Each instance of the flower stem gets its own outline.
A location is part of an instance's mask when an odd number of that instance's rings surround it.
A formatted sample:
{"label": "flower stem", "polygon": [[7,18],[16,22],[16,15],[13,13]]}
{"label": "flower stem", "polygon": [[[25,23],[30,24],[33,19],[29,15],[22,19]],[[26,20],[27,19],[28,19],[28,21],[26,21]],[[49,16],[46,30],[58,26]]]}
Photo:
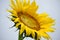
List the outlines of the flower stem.
{"label": "flower stem", "polygon": [[20,31],[19,30],[18,39],[19,40],[23,40],[23,35],[20,35]]}

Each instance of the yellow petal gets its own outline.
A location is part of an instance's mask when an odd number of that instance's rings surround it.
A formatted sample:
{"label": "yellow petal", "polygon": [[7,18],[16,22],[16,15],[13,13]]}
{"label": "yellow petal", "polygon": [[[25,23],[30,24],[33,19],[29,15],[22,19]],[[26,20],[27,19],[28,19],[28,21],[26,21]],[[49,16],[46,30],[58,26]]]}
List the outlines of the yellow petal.
{"label": "yellow petal", "polygon": [[28,2],[27,4],[27,0],[23,0],[23,6],[27,6]]}
{"label": "yellow petal", "polygon": [[48,17],[40,19],[41,26],[42,25],[50,23],[53,23],[54,21],[52,18]]}
{"label": "yellow petal", "polygon": [[30,35],[31,34],[31,30],[26,26],[25,25],[26,29],[26,36]]}
{"label": "yellow petal", "polygon": [[28,4],[27,2],[28,6],[30,4],[30,0],[28,0]]}
{"label": "yellow petal", "polygon": [[48,32],[54,32],[55,29],[53,28],[45,28],[40,30],[43,30],[41,31]]}
{"label": "yellow petal", "polygon": [[41,13],[38,15],[38,18],[41,18],[39,19],[47,17],[49,15],[45,12]]}
{"label": "yellow petal", "polygon": [[55,24],[49,23],[47,24],[42,25],[39,27],[44,28],[48,28],[53,26]]}
{"label": "yellow petal", "polygon": [[11,13],[12,13],[11,16],[15,16],[18,17],[17,14],[18,13],[14,10],[6,10]]}
{"label": "yellow petal", "polygon": [[35,38],[35,33],[36,32],[32,31],[32,37]]}
{"label": "yellow petal", "polygon": [[25,28],[23,24],[21,24],[20,35],[24,32]]}
{"label": "yellow petal", "polygon": [[13,0],[9,0],[11,1],[11,5],[10,6],[12,9],[17,11],[17,6],[14,2]]}
{"label": "yellow petal", "polygon": [[47,33],[43,32],[42,31],[41,36],[42,36],[48,40],[49,38],[50,40],[50,37]]}
{"label": "yellow petal", "polygon": [[11,5],[15,6],[15,4],[13,0],[10,0],[11,4]]}

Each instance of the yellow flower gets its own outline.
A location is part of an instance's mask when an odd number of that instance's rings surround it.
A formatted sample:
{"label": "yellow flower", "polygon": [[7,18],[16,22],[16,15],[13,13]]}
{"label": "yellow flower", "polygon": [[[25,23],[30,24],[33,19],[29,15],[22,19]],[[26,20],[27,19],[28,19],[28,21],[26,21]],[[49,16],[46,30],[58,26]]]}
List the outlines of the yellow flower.
{"label": "yellow flower", "polygon": [[[39,14],[36,12],[38,8],[38,4],[37,6],[35,0],[32,1],[34,2],[30,3],[30,0],[19,0],[13,1],[15,0],[9,0],[11,1],[11,5],[10,5],[12,9],[11,10],[7,10],[11,13],[12,18],[11,16],[11,20],[16,24],[13,26],[16,26],[16,28],[20,29],[20,35],[24,33],[25,33],[25,36],[31,37],[37,40],[38,40],[42,37],[46,38],[47,40],[51,38],[50,37],[47,33],[48,32],[54,32],[54,28],[52,28],[52,27],[54,23],[54,21],[51,17],[47,16],[49,15],[44,12],[40,14]],[[28,1],[28,2],[27,3],[27,1]]]}

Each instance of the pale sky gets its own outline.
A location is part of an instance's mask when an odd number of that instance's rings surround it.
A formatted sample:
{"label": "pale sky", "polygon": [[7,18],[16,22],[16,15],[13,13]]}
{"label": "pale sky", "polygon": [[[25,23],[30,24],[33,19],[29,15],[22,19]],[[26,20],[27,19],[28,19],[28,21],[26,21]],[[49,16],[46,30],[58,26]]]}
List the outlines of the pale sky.
{"label": "pale sky", "polygon": [[[56,28],[55,32],[51,33],[48,34],[51,36],[52,40],[60,40],[60,25],[59,24],[60,24],[60,0],[36,0],[37,4],[39,5],[39,8],[38,11],[37,11],[38,13],[47,12],[49,15],[50,16],[55,19],[56,22],[55,22],[55,26],[52,27]],[[9,0],[0,0],[0,40],[18,40],[18,31],[16,31],[16,28],[9,29],[9,27],[11,27],[14,23],[8,19],[7,17],[9,15],[9,12],[7,12],[6,10],[9,9],[9,4],[10,3]],[[24,40],[34,40],[30,38],[26,38]],[[41,40],[45,40],[43,38]],[[16,31],[16,32],[15,31]]]}

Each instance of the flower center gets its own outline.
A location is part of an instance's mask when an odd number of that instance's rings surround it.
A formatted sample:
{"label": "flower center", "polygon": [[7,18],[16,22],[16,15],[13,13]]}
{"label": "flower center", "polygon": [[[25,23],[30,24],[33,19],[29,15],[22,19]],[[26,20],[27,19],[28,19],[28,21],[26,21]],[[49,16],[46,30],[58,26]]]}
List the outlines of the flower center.
{"label": "flower center", "polygon": [[29,14],[20,12],[19,14],[18,12],[18,16],[20,20],[20,21],[28,27],[32,29],[37,30],[37,31],[40,30],[40,26],[36,19],[30,15]]}

